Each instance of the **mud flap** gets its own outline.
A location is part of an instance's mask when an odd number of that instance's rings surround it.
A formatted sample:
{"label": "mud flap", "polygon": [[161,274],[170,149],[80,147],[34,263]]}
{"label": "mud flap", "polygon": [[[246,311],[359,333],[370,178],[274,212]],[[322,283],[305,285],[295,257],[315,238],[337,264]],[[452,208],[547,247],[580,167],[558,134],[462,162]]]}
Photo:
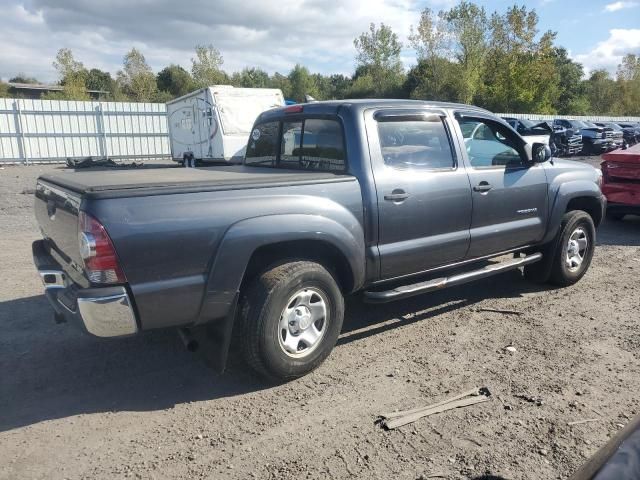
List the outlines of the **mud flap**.
{"label": "mud flap", "polygon": [[238,303],[238,293],[236,293],[233,303],[228,315],[224,320],[201,326],[193,330],[193,335],[197,339],[199,346],[198,351],[207,365],[217,373],[222,374],[225,370],[230,346],[232,338],[232,334]]}

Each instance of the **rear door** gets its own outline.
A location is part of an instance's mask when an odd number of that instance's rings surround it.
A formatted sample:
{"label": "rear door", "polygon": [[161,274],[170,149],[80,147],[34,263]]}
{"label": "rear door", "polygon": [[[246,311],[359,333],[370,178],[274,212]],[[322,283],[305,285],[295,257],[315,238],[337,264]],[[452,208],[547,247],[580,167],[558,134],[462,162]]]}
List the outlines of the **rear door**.
{"label": "rear door", "polygon": [[395,109],[371,110],[364,113],[377,195],[378,207],[379,250],[382,280],[419,272],[463,259],[469,246],[469,228],[471,220],[471,195],[469,181],[466,171],[459,157],[460,152],[452,138],[450,122],[442,112],[414,109]]}
{"label": "rear door", "polygon": [[462,112],[456,115],[457,125],[464,143],[464,156],[468,166],[468,172],[472,190],[473,210],[470,233],[470,246],[467,258],[480,257],[523,246],[538,243],[544,236],[548,213],[548,185],[544,167],[540,164],[534,164],[528,161],[524,140],[503,124],[490,117],[479,116],[474,113],[466,114]]}

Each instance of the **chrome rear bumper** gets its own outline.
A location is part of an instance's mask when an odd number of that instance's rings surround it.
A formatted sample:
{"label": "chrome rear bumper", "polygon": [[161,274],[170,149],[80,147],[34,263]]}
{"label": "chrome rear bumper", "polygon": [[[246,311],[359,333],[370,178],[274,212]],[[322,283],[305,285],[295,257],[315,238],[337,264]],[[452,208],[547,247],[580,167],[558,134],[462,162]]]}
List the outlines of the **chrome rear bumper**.
{"label": "chrome rear bumper", "polygon": [[132,335],[138,332],[138,326],[135,313],[127,289],[123,286],[88,288],[79,288],[70,281],[67,275],[53,264],[53,260],[40,245],[33,244],[34,260],[45,289],[45,293],[57,315],[65,320],[81,320],[87,332],[99,337],[112,337]]}

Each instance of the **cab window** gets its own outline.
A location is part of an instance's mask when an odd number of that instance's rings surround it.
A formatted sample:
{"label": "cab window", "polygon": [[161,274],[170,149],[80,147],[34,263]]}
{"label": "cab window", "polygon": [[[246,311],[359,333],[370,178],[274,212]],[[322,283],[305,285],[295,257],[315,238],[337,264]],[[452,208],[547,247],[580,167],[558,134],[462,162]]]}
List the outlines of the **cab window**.
{"label": "cab window", "polygon": [[420,119],[402,120],[404,119],[382,120],[378,121],[378,129],[381,151],[385,164],[395,168],[406,169],[450,169],[455,168],[455,160],[448,134],[443,122],[439,115]]}
{"label": "cab window", "polygon": [[508,167],[521,167],[527,164],[523,148],[522,140],[509,129],[500,123],[482,119],[461,117],[458,121],[463,135],[465,147],[472,167],[477,168]]}

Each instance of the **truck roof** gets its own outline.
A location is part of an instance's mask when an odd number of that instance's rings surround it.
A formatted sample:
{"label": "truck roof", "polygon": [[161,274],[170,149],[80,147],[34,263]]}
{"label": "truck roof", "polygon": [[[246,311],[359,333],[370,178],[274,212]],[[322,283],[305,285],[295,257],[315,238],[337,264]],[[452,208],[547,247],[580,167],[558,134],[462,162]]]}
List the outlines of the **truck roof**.
{"label": "truck roof", "polygon": [[[303,113],[308,114],[319,114],[317,115],[337,114],[339,109],[348,109],[357,112],[372,108],[394,107],[403,108],[407,108],[430,107],[440,109],[451,109],[473,111],[486,114],[492,114],[489,111],[475,106],[457,103],[426,100],[386,99],[346,99],[344,100],[337,100],[321,101],[309,103],[297,104],[303,107]],[[284,114],[287,108],[290,108],[296,105],[292,105],[270,110],[262,113],[258,119],[261,120],[267,120],[271,118],[278,118]]]}

